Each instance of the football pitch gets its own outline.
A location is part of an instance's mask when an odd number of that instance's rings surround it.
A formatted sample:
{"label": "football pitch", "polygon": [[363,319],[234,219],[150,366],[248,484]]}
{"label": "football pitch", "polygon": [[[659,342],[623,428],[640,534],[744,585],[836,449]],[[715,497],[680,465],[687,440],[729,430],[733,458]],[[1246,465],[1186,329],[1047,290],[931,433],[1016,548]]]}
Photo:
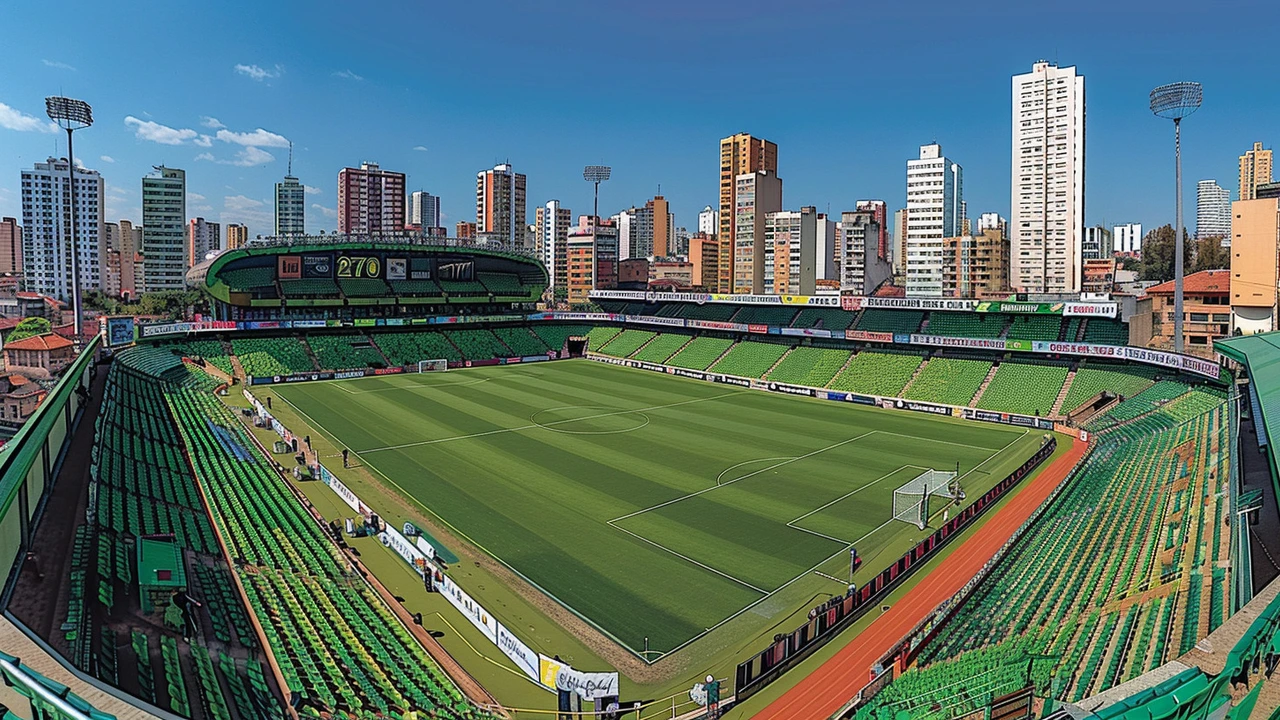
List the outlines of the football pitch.
{"label": "football pitch", "polygon": [[307,420],[432,516],[635,653],[641,654],[647,637],[651,662],[743,613],[757,609],[786,586],[819,575],[837,593],[847,579],[850,546],[866,559],[854,582],[884,568],[895,556],[877,552],[921,535],[913,525],[892,519],[892,491],[928,469],[960,471],[963,489],[975,498],[1036,451],[1040,435],[1020,429],[761,392],[580,360],[280,386],[271,388]]}

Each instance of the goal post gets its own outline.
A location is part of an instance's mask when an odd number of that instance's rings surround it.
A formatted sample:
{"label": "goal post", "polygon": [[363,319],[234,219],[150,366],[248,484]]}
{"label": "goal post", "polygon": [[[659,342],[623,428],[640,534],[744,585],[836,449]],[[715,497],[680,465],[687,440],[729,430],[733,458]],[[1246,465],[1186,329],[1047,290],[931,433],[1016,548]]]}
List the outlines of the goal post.
{"label": "goal post", "polygon": [[421,360],[418,364],[418,373],[433,372],[442,372],[448,370],[448,361],[444,359],[434,359],[430,360]]}
{"label": "goal post", "polygon": [[953,482],[957,476],[956,472],[927,469],[915,478],[896,489],[893,495],[893,519],[916,525],[921,530],[927,525],[929,514],[929,499],[934,496],[955,499],[958,491],[957,484]]}

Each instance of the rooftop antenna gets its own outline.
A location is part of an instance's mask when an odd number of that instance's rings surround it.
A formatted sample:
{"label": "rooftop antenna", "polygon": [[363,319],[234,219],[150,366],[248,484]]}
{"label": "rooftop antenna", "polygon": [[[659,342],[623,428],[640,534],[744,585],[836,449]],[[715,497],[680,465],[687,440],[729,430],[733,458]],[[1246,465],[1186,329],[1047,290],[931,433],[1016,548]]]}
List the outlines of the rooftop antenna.
{"label": "rooftop antenna", "polygon": [[289,151],[288,166],[287,175],[292,178],[292,141],[289,141]]}

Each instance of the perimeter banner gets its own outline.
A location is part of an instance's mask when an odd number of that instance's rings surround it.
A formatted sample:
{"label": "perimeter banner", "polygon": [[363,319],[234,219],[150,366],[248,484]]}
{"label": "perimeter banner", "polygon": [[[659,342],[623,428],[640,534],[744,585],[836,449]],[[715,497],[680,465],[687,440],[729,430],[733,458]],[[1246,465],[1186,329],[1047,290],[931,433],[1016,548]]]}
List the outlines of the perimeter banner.
{"label": "perimeter banner", "polygon": [[539,654],[539,682],[545,686],[578,694],[582,699],[591,700],[607,697],[615,697],[619,695],[618,686],[619,680],[617,672],[584,672],[576,670],[566,663]]}

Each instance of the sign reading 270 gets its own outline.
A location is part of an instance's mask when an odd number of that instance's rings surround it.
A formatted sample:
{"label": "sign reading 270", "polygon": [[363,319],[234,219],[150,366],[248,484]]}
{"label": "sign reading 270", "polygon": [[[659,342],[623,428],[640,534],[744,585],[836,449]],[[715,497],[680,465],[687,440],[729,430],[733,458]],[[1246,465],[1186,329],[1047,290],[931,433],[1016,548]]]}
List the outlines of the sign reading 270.
{"label": "sign reading 270", "polygon": [[336,277],[341,278],[381,278],[382,264],[380,258],[372,256],[337,256],[336,261]]}

